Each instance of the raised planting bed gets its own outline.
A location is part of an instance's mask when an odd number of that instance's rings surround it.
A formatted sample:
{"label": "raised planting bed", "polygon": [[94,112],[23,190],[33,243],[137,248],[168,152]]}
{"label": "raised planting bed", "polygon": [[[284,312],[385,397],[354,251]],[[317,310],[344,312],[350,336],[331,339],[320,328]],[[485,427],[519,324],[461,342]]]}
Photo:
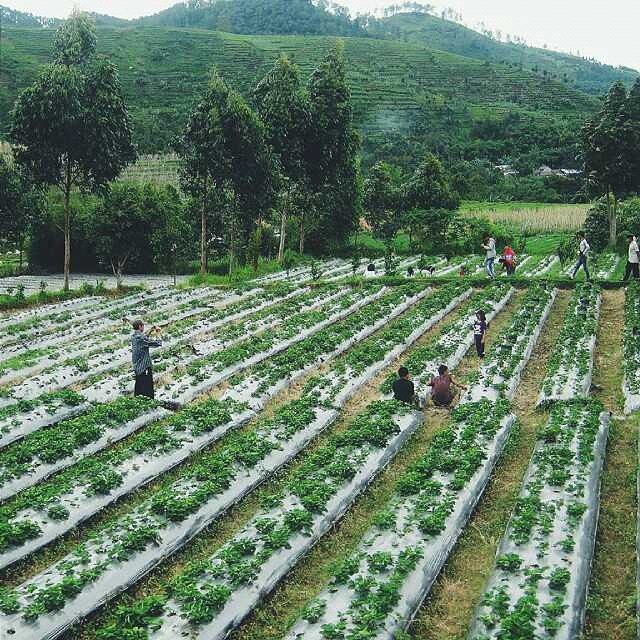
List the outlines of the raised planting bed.
{"label": "raised planting bed", "polygon": [[556,267],[560,262],[558,255],[551,255],[538,258],[534,264],[529,264],[522,274],[516,269],[516,275],[533,278],[541,278],[548,275],[550,271]]}
{"label": "raised planting bed", "polygon": [[462,397],[462,402],[476,401],[486,398],[494,400],[501,397],[512,400],[523,371],[529,360],[546,322],[556,297],[555,289],[542,286],[534,286],[528,290],[523,299],[521,306],[511,319],[509,323],[495,339],[478,372],[470,381],[470,389]]}
{"label": "raised planting bed", "polygon": [[314,640],[338,638],[394,639],[399,631],[406,628],[434,582],[482,494],[515,420],[507,400],[492,402],[485,400],[460,406],[453,411],[449,425],[435,436],[428,451],[399,477],[393,497],[374,517],[375,524],[364,536],[356,548],[334,565],[331,580],[317,598],[307,604],[301,613],[301,618],[285,638],[289,640]]}
{"label": "raised planting bed", "polygon": [[576,286],[565,315],[564,323],[547,366],[547,372],[538,401],[539,406],[560,400],[565,401],[588,396],[592,381],[593,358],[601,299],[601,288],[591,283],[583,283]]}
{"label": "raised planting bed", "polygon": [[631,282],[626,289],[624,318],[623,341],[623,371],[624,375],[623,384],[623,391],[625,398],[625,412],[630,413],[640,409],[640,285],[635,282]]}
{"label": "raised planting bed", "polygon": [[[149,427],[124,446],[83,461],[48,482],[23,492],[12,501],[0,508],[0,522],[8,529],[26,528],[37,533],[28,539],[12,539],[0,545],[0,568],[12,563],[55,539],[117,499],[146,483],[245,422],[256,413],[230,401],[209,400],[178,413],[168,420]],[[306,387],[301,399],[314,418],[310,422],[317,434],[332,422],[348,399],[377,373],[386,366],[444,315],[471,293],[458,284],[440,289],[437,294],[426,298],[397,319],[389,323],[375,335],[358,344],[332,364],[327,373],[311,381]],[[94,488],[96,477],[109,479],[101,484],[98,491]],[[277,384],[266,394],[273,397],[279,388]],[[283,417],[291,415],[289,411],[283,410]],[[273,437],[271,430],[262,437]],[[299,407],[301,402],[294,402],[291,407]],[[266,421],[273,428],[273,421]]]}
{"label": "raised planting bed", "polygon": [[549,420],[542,431],[504,537],[499,547],[495,566],[475,618],[471,634],[473,640],[507,638],[572,640],[581,636],[598,520],[600,481],[607,440],[609,416],[598,401],[587,400],[558,404],[553,407]]}
{"label": "raised planting bed", "polygon": [[[216,640],[222,639],[244,619],[256,605],[322,536],[333,527],[357,497],[396,454],[420,424],[423,415],[390,399],[372,403],[351,422],[347,429],[311,455],[292,475],[281,493],[266,498],[262,510],[235,536],[209,558],[190,565],[173,579],[163,596],[167,599],[147,628],[150,639],[159,640],[188,636]],[[102,631],[103,636],[115,638],[131,632],[129,621],[124,616]]]}

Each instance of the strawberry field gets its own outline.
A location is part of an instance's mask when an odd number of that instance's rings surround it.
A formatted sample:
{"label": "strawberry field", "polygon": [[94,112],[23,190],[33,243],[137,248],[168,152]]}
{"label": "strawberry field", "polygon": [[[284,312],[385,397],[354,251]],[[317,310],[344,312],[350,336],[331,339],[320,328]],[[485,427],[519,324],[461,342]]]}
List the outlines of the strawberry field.
{"label": "strawberry field", "polygon": [[[605,255],[595,265],[596,282],[568,282],[557,257],[523,256],[516,279],[483,280],[480,258],[405,260],[386,278],[384,260],[374,261],[375,271],[340,259],[259,278],[236,289],[160,287],[109,298],[87,297],[2,315],[0,327],[0,640],[150,640],[195,639],[366,640],[439,639],[507,640],[636,638],[638,410],[640,406],[640,287],[617,288],[608,281],[620,265]],[[163,345],[153,351],[156,399],[134,398],[130,358],[130,321],[138,317],[162,329]],[[452,411],[429,404],[429,381],[443,363],[465,387]],[[407,366],[426,409],[394,401],[390,388],[399,365]],[[479,360],[474,349],[473,322],[476,310],[484,309],[489,325],[486,356]]]}

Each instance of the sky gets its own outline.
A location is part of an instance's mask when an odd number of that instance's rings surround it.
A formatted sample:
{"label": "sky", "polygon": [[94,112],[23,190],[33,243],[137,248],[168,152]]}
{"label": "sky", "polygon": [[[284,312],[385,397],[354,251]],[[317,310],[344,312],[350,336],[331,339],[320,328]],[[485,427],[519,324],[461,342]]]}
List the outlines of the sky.
{"label": "sky", "polygon": [[[640,0],[420,0],[433,4],[439,9],[450,7],[461,13],[466,24],[474,26],[481,22],[493,29],[525,38],[529,44],[575,53],[594,58],[610,64],[627,66],[640,70],[640,44],[637,37],[637,28],[640,23]],[[132,18],[157,12],[174,4],[177,0],[0,0],[1,5],[50,17],[65,17],[74,7],[125,18]],[[403,0],[337,0],[342,4],[349,7],[353,13],[371,11]]]}

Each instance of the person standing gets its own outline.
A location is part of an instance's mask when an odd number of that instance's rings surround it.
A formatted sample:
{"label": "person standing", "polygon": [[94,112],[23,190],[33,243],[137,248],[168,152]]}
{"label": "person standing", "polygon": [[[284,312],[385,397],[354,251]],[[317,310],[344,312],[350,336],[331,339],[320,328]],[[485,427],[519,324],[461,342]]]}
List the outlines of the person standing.
{"label": "person standing", "polygon": [[[153,339],[144,333],[144,325],[142,320],[135,320],[132,325],[133,327],[133,333],[131,339],[132,359],[132,363],[135,375],[135,381],[134,396],[144,396],[153,399],[155,395],[154,388],[152,364],[149,349],[153,347],[158,347],[162,345],[161,339]],[[159,327],[153,327],[149,333],[159,333]]]}
{"label": "person standing", "polygon": [[487,235],[484,239],[484,243],[481,247],[486,251],[485,266],[487,274],[490,278],[495,278],[494,266],[495,260],[497,254],[496,249],[496,240],[491,235]]}
{"label": "person standing", "polygon": [[627,236],[628,244],[628,259],[624,276],[624,281],[627,281],[632,273],[634,279],[640,279],[640,252],[636,237],[630,234]]}
{"label": "person standing", "polygon": [[392,386],[394,397],[395,400],[412,405],[415,403],[415,389],[414,384],[410,379],[409,370],[404,366],[399,368],[398,373],[398,377],[394,382]]}
{"label": "person standing", "polygon": [[575,279],[581,266],[584,270],[587,281],[591,280],[587,264],[590,247],[586,239],[585,233],[581,231],[577,235],[579,243],[579,253],[578,262],[577,262],[572,275],[572,279]]}
{"label": "person standing", "polygon": [[485,346],[487,330],[487,326],[486,315],[484,311],[480,310],[477,311],[473,330],[476,349],[479,358],[484,358],[485,352]]}
{"label": "person standing", "polygon": [[515,251],[511,247],[507,245],[504,249],[502,255],[502,262],[507,275],[512,275],[515,273],[516,265],[516,256]]}

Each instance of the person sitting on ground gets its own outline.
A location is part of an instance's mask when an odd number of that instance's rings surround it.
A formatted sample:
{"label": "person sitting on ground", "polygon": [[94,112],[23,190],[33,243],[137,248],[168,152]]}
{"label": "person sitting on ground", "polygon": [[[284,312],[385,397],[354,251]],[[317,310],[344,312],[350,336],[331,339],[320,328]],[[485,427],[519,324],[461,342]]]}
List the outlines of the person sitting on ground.
{"label": "person sitting on ground", "polygon": [[[136,320],[132,323],[133,333],[131,337],[132,363],[135,375],[135,384],[134,395],[154,398],[154,386],[152,364],[149,352],[150,347],[157,347],[162,346],[162,341],[159,339],[154,340],[144,333],[144,325],[142,320]],[[154,326],[148,334],[159,333],[159,328]]]}
{"label": "person sitting on ground", "polygon": [[438,407],[444,407],[449,408],[454,400],[456,393],[456,388],[463,390],[468,389],[464,385],[460,384],[454,380],[447,366],[443,364],[438,369],[438,376],[434,377],[428,385],[432,387],[431,398],[434,405]]}
{"label": "person sitting on ground", "polygon": [[415,404],[415,388],[413,383],[410,379],[409,370],[404,366],[399,368],[398,373],[398,377],[394,382],[392,387],[395,400],[408,404]]}

